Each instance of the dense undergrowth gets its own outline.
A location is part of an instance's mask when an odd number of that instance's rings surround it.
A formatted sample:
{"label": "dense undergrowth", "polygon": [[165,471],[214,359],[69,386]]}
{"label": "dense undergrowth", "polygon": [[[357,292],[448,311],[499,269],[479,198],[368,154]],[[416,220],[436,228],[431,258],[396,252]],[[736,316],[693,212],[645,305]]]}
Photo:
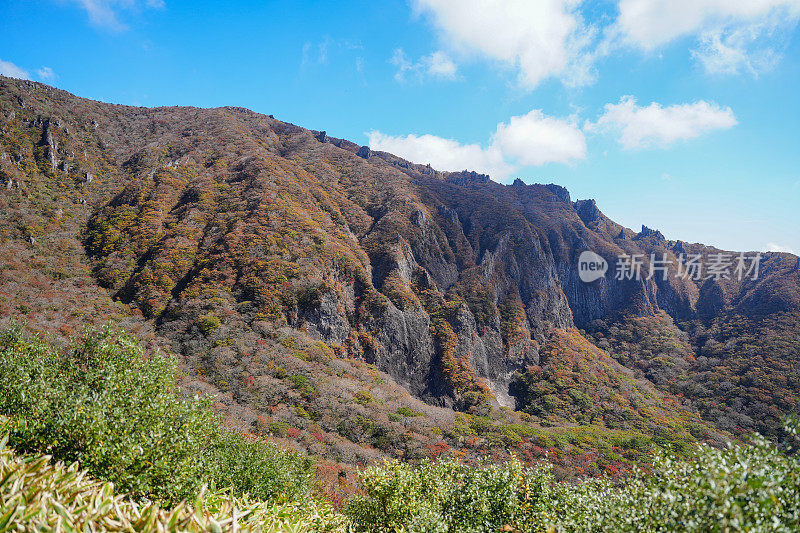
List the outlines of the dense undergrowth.
{"label": "dense undergrowth", "polygon": [[116,492],[113,483],[94,480],[75,464],[68,467],[61,463],[51,464],[49,456],[21,455],[7,447],[9,424],[8,419],[0,419],[0,531],[165,531],[198,532],[232,530],[274,533],[281,532],[344,531],[344,517],[333,512],[330,507],[311,500],[304,503],[290,502],[264,502],[245,497],[236,497],[226,490],[210,492],[203,489],[192,499],[167,508],[157,502],[137,501]]}
{"label": "dense undergrowth", "polygon": [[[357,531],[370,532],[396,531],[419,532],[485,532],[508,531],[541,532],[687,532],[791,532],[800,529],[800,461],[796,455],[786,455],[768,440],[757,436],[751,445],[715,449],[700,444],[690,460],[679,460],[666,456],[658,457],[651,472],[638,471],[634,476],[615,483],[607,479],[597,479],[576,483],[556,483],[549,466],[525,468],[517,460],[501,465],[467,466],[456,461],[425,462],[416,468],[395,460],[369,468],[363,474],[365,495],[352,502],[349,511]],[[797,435],[797,423],[787,426],[788,432]]]}
{"label": "dense undergrowth", "polygon": [[111,531],[126,530],[197,531],[361,531],[365,532],[614,531],[796,531],[800,525],[800,458],[790,450],[797,437],[797,421],[788,421],[782,446],[757,436],[748,444],[717,449],[700,444],[685,459],[661,454],[648,469],[624,478],[557,482],[551,465],[524,466],[518,461],[471,464],[450,457],[413,464],[389,460],[362,470],[360,493],[345,504],[342,515],[311,495],[312,461],[260,440],[225,430],[204,399],[187,396],[175,385],[175,362],[156,353],[146,354],[133,338],[110,327],[88,331],[59,352],[40,339],[25,336],[17,326],[0,332],[0,531],[35,530]]}
{"label": "dense undergrowth", "polygon": [[615,321],[595,320],[587,327],[589,340],[619,362],[656,385],[660,389],[688,399],[705,420],[714,423],[718,429],[737,435],[754,431],[770,437],[781,437],[783,433],[781,421],[784,414],[798,411],[800,407],[800,330],[797,312],[783,312],[765,316],[748,316],[733,314],[709,320],[694,320],[682,322],[679,329],[664,312],[655,317],[625,317]]}
{"label": "dense undergrowth", "polygon": [[173,504],[196,495],[204,484],[230,489],[237,495],[246,494],[262,500],[286,500],[306,496],[314,469],[311,459],[225,429],[211,409],[209,400],[184,394],[176,385],[176,367],[174,361],[158,353],[146,355],[140,345],[131,337],[110,327],[87,331],[67,349],[59,352],[40,339],[26,338],[19,327],[12,327],[0,333],[0,413],[8,418],[8,444],[18,452],[49,455],[68,464],[77,462],[94,477],[113,482],[118,489],[134,496]]}

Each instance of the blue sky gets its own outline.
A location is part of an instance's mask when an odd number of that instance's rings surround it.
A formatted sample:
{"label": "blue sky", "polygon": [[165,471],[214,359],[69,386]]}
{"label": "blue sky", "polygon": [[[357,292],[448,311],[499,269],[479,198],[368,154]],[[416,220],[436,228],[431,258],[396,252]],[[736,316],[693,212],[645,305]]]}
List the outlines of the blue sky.
{"label": "blue sky", "polygon": [[496,181],[556,182],[569,188],[573,199],[594,198],[609,217],[636,230],[643,224],[659,229],[669,238],[715,245],[730,250],[800,250],[800,67],[800,0],[629,0],[586,2],[574,0],[423,0],[370,2],[182,2],[175,0],[5,0],[0,3],[0,73],[42,81],[91,99],[134,105],[243,106],[294,123],[448,170],[472,169],[489,172]]}

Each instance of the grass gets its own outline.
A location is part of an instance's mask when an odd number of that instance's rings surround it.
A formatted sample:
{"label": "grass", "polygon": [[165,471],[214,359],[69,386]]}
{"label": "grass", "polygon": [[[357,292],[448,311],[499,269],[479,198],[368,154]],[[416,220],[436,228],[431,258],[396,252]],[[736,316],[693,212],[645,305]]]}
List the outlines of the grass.
{"label": "grass", "polygon": [[198,532],[231,531],[288,532],[345,531],[345,519],[326,505],[309,500],[304,504],[293,502],[264,502],[245,497],[232,496],[230,490],[210,491],[204,486],[193,499],[166,508],[158,502],[139,501],[117,492],[113,483],[95,480],[76,463],[68,466],[60,462],[53,463],[51,456],[18,454],[8,447],[9,432],[14,430],[8,419],[0,418],[0,532],[15,531],[62,531],[66,532],[89,531],[147,531]]}

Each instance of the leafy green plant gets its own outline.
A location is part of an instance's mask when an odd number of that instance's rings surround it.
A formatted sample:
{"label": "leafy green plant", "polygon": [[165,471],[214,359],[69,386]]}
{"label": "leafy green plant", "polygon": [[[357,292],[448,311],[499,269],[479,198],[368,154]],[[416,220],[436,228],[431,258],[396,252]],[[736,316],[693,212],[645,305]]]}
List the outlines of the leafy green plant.
{"label": "leafy green plant", "polygon": [[208,335],[216,329],[221,325],[221,320],[212,312],[198,318],[197,323],[200,328],[204,334]]}
{"label": "leafy green plant", "polygon": [[[357,531],[374,532],[404,531],[467,532],[477,531],[574,532],[594,531],[599,532],[796,532],[800,521],[800,456],[784,453],[772,442],[756,435],[750,445],[731,445],[722,449],[699,445],[690,459],[679,459],[664,454],[656,460],[650,472],[639,471],[633,476],[617,483],[604,479],[594,479],[576,483],[555,482],[550,465],[524,469],[516,460],[500,465],[482,464],[471,466],[450,458],[436,463],[424,461],[417,468],[394,460],[366,469],[362,474],[364,495],[351,502],[348,512]],[[797,421],[789,420],[785,432],[796,437],[798,429]]]}
{"label": "leafy green plant", "polygon": [[110,327],[88,331],[61,354],[39,339],[26,339],[18,326],[0,332],[0,413],[12,419],[8,444],[23,453],[44,453],[67,463],[78,462],[95,477],[113,482],[121,490],[134,496],[174,503],[197,494],[203,484],[230,487],[238,494],[249,493],[262,499],[298,497],[306,492],[313,467],[309,459],[224,429],[210,408],[210,399],[187,395],[176,386],[176,361],[157,353],[146,356],[140,345],[131,337]]}
{"label": "leafy green plant", "polygon": [[397,413],[405,417],[411,417],[424,416],[423,413],[416,412],[411,407],[403,406],[397,409]]}
{"label": "leafy green plant", "polygon": [[354,401],[361,405],[366,405],[374,401],[373,395],[367,390],[362,390],[357,392],[354,396]]}
{"label": "leafy green plant", "polygon": [[418,468],[398,461],[388,461],[381,465],[364,470],[362,477],[365,496],[357,499],[350,504],[349,513],[358,531],[373,531],[446,532],[455,531],[490,532],[502,531],[504,527],[531,521],[526,518],[542,506],[541,497],[547,493],[532,487],[545,488],[551,478],[546,470],[525,470],[516,459],[504,465],[489,465],[469,466],[452,459],[435,462],[425,460]]}
{"label": "leafy green plant", "polygon": [[221,431],[210,448],[213,459],[210,468],[210,477],[218,487],[234,487],[238,493],[245,493],[254,498],[262,500],[279,499],[283,501],[290,501],[307,497],[307,488],[311,481],[314,469],[314,462],[309,458],[269,445],[254,437],[248,437],[229,431]]}
{"label": "leafy green plant", "polygon": [[264,502],[247,497],[234,497],[227,490],[209,491],[203,486],[197,496],[187,502],[182,502],[168,509],[157,502],[137,502],[118,492],[113,483],[94,480],[75,463],[70,466],[59,463],[53,464],[48,456],[17,454],[6,446],[13,425],[8,419],[0,418],[0,531],[157,531],[198,532],[231,530],[275,533],[289,531],[296,532],[345,531],[346,520],[329,506],[309,499],[303,503]]}

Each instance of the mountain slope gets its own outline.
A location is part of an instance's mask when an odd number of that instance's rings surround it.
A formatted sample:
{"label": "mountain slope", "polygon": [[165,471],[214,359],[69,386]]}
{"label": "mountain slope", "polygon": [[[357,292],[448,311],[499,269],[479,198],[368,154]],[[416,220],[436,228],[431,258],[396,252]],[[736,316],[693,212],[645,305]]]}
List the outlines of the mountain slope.
{"label": "mountain slope", "polygon": [[[454,448],[493,452],[493,443],[522,447],[534,455],[553,439],[584,459],[598,443],[566,443],[557,437],[575,425],[591,425],[591,433],[624,442],[634,458],[637,447],[626,440],[637,435],[676,443],[719,436],[698,414],[727,431],[773,428],[778,415],[796,408],[798,345],[773,340],[797,333],[800,296],[797,258],[786,254],[767,254],[758,280],[683,280],[670,273],[668,280],[616,280],[613,271],[594,283],[580,282],[577,265],[581,251],[592,250],[614,265],[618,254],[665,255],[677,264],[680,253],[718,254],[714,248],[668,241],[651,229],[636,233],[607,219],[592,201],[571,202],[567,191],[555,185],[501,185],[473,172],[445,173],[240,108],[135,108],[91,102],[36,83],[0,78],[0,176],[6,187],[0,195],[3,224],[0,246],[5,273],[0,286],[3,316],[22,315],[34,326],[51,331],[113,316],[142,337],[183,356],[189,389],[220,392],[219,405],[235,422],[341,461],[363,460],[383,453],[413,456]],[[745,340],[735,335],[762,323],[770,335]],[[655,352],[641,344],[655,333],[675,341],[658,343]],[[620,331],[633,321],[639,325],[623,347]],[[750,376],[745,361],[759,360],[759,376]],[[724,366],[727,379],[713,379]],[[766,408],[771,418],[753,416]],[[733,410],[747,415],[730,421]],[[775,385],[772,397],[762,391]]]}

